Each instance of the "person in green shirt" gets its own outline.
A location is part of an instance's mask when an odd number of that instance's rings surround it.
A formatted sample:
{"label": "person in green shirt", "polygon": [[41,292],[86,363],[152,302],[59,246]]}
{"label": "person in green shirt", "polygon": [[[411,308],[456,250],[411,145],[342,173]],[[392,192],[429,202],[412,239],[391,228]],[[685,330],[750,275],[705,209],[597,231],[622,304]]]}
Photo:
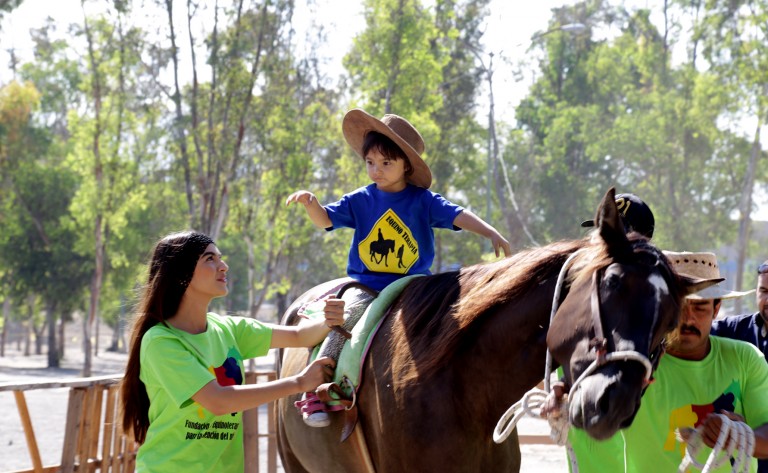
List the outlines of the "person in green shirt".
{"label": "person in green shirt", "polygon": [[156,244],[149,266],[148,282],[137,307],[128,361],[121,389],[124,427],[140,445],[136,460],[136,470],[140,472],[182,471],[187,472],[243,472],[244,466],[242,411],[288,395],[313,390],[319,385],[330,380],[335,363],[330,357],[317,359],[298,375],[256,385],[245,385],[243,360],[268,354],[270,348],[313,346],[321,342],[329,331],[329,327],[343,323],[344,300],[326,298],[324,317],[292,327],[265,324],[250,318],[218,315],[207,311],[212,299],[227,295],[227,264],[211,238],[195,231],[168,235]]}
{"label": "person in green shirt", "polygon": [[[679,429],[703,427],[705,447],[697,458],[701,463],[705,462],[717,440],[722,424],[721,417],[710,414],[725,414],[729,419],[744,422],[755,432],[754,458],[768,458],[768,399],[764,394],[768,388],[768,365],[755,347],[747,343],[709,335],[711,324],[720,309],[722,299],[744,296],[750,292],[734,292],[717,285],[687,297],[681,311],[679,326],[667,337],[667,353],[661,359],[655,374],[655,382],[647,389],[632,425],[604,442],[597,441],[574,429],[568,433],[572,449],[569,455],[572,472],[576,463],[579,473],[595,472],[670,473],[677,472],[684,457],[686,445],[677,435]],[[664,252],[676,271],[685,276],[704,279],[720,279],[716,257],[713,253]],[[731,472],[731,463],[726,462],[716,472]],[[753,458],[749,471],[756,471],[756,462]]]}

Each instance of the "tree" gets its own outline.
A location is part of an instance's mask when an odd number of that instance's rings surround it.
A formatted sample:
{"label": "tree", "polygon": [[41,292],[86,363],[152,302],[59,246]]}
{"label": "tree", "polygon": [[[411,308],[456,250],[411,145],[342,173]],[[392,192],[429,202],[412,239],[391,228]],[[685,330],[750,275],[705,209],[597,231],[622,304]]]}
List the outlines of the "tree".
{"label": "tree", "polygon": [[[520,123],[531,136],[529,151],[525,154],[533,162],[522,167],[534,173],[516,179],[520,186],[532,185],[533,201],[543,203],[534,225],[550,239],[577,233],[579,220],[589,217],[601,191],[614,184],[620,191],[637,193],[655,210],[657,227],[654,239],[667,248],[702,248],[724,240],[729,236],[728,215],[721,209],[734,207],[734,183],[722,169],[739,168],[744,161],[734,160],[729,164],[723,159],[730,136],[718,128],[718,117],[728,102],[713,75],[699,72],[689,64],[670,67],[671,36],[668,31],[660,33],[650,21],[647,9],[630,12],[603,7],[597,2],[557,10],[554,25],[561,24],[579,13],[578,20],[594,27],[602,21],[622,26],[617,38],[596,42],[588,37],[578,37],[565,44],[555,33],[542,38],[549,54],[542,63],[543,73],[517,111]],[[514,147],[519,150],[526,143],[517,136]]]}
{"label": "tree", "polygon": [[[738,204],[739,221],[737,251],[737,268],[735,286],[738,291],[743,287],[743,274],[745,265],[754,205],[752,198],[756,186],[758,161],[765,153],[760,139],[768,114],[768,47],[766,43],[768,39],[768,2],[762,1],[716,1],[706,3],[703,17],[700,23],[696,25],[694,34],[702,35],[703,55],[728,92],[731,106],[724,116],[735,121],[749,119],[754,123],[748,160],[745,168],[738,177],[741,198]],[[736,311],[741,312],[741,300],[736,301]]]}
{"label": "tree", "polygon": [[3,144],[0,156],[0,168],[3,172],[4,195],[3,236],[0,240],[0,258],[13,276],[9,281],[10,291],[17,299],[30,301],[29,323],[38,335],[43,335],[37,330],[43,330],[33,320],[35,303],[38,297],[42,298],[46,314],[45,320],[48,330],[48,365],[55,368],[59,364],[55,330],[58,311],[71,311],[81,300],[84,278],[90,268],[84,259],[72,251],[77,236],[59,223],[66,217],[69,203],[77,182],[74,174],[61,167],[61,161],[53,152],[56,148],[51,146],[51,139],[47,130],[35,127],[31,114],[37,107],[39,95],[32,83],[22,84],[13,82],[0,91],[0,120],[4,125]]}
{"label": "tree", "polygon": [[69,116],[69,126],[74,145],[67,162],[71,169],[81,177],[81,184],[72,202],[70,224],[81,236],[76,249],[82,254],[91,255],[94,261],[88,315],[83,324],[85,357],[83,375],[89,377],[92,363],[91,329],[99,312],[99,304],[106,270],[109,264],[108,243],[110,236],[119,237],[129,224],[126,217],[137,207],[146,206],[145,188],[138,185],[138,170],[144,155],[134,153],[138,150],[128,145],[142,135],[137,117],[146,110],[140,98],[129,96],[128,91],[138,87],[141,59],[140,39],[143,33],[135,27],[124,31],[121,9],[116,9],[117,20],[114,24],[103,18],[92,19],[85,16],[82,30],[87,46],[86,71],[83,84],[89,95],[88,109],[82,115],[72,111]]}

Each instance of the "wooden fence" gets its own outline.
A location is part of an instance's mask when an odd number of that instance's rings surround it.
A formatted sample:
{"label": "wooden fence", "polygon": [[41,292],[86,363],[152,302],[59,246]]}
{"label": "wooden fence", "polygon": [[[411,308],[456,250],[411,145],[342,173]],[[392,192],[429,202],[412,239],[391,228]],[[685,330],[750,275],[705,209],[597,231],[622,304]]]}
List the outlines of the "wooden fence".
{"label": "wooden fence", "polygon": [[[18,470],[14,473],[92,472],[96,471],[120,473],[129,473],[134,471],[137,446],[123,431],[119,417],[119,392],[118,383],[121,377],[117,375],[99,377],[62,379],[49,381],[13,384],[0,382],[0,391],[13,392],[28,448],[32,469]],[[43,466],[25,395],[26,391],[69,387],[69,394],[61,461],[59,465]],[[258,473],[262,460],[260,456],[260,443],[266,441],[266,472],[273,473],[277,472],[277,453],[272,402],[267,407],[268,417],[264,422],[259,417],[259,409],[253,409],[244,413],[245,471]],[[275,379],[275,371],[252,371],[246,373],[246,384]]]}

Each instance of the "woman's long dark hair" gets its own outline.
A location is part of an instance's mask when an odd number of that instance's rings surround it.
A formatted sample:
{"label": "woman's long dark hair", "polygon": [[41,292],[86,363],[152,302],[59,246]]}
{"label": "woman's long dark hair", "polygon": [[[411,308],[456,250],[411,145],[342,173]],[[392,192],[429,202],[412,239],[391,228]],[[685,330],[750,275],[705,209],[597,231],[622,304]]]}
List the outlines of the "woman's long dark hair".
{"label": "woman's long dark hair", "polygon": [[168,235],[159,241],[155,246],[149,266],[148,281],[135,312],[128,360],[125,373],[121,386],[121,398],[123,418],[123,426],[126,432],[132,429],[135,440],[140,444],[144,442],[149,425],[148,411],[149,401],[145,385],[140,379],[140,350],[142,338],[150,328],[174,316],[178,309],[185,291],[191,280],[198,260],[209,244],[213,243],[212,238],[198,232],[188,231]]}

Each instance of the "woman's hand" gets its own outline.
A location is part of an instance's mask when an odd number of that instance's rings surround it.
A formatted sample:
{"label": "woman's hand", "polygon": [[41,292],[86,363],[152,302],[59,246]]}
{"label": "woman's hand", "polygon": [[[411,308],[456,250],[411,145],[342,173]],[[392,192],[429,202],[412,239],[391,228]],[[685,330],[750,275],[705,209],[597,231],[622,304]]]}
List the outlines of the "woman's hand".
{"label": "woman's hand", "polygon": [[315,360],[297,375],[297,380],[300,387],[300,392],[310,392],[315,390],[319,385],[331,381],[336,363],[331,357],[323,357]]}

